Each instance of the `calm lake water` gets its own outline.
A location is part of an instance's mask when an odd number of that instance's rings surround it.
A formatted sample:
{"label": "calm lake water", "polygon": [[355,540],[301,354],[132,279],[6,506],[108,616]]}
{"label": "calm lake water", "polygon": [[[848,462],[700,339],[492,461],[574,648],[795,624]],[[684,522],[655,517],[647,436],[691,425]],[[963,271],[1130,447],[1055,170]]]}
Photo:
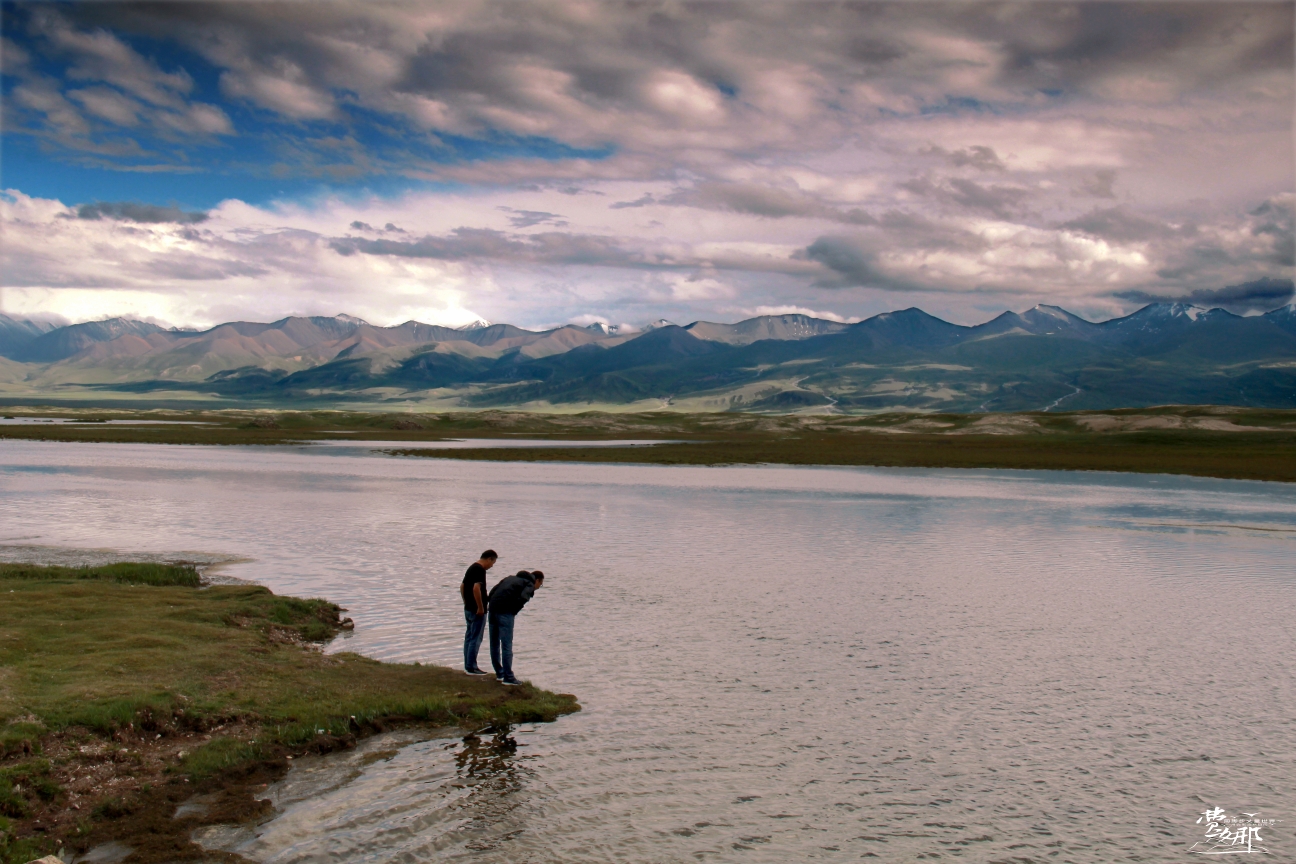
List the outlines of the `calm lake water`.
{"label": "calm lake water", "polygon": [[241,853],[264,862],[591,862],[924,860],[1047,862],[1180,861],[1205,832],[1196,820],[1209,806],[1283,821],[1260,832],[1273,860],[1296,860],[1296,694],[1291,633],[1296,612],[1296,486],[1181,478],[1038,472],[781,468],[704,468],[477,463],[378,456],[363,448],[225,448],[55,444],[0,441],[0,544],[238,558],[222,572],[288,593],[329,597],[350,609],[358,629],[332,647],[390,660],[457,664],[463,622],[456,588],[464,568],[488,545],[503,555],[491,578],[540,566],[550,577],[518,620],[515,670],[538,685],[580,696],[581,714],[483,739],[417,742],[373,762],[358,758],[276,791],[284,815],[237,840]]}

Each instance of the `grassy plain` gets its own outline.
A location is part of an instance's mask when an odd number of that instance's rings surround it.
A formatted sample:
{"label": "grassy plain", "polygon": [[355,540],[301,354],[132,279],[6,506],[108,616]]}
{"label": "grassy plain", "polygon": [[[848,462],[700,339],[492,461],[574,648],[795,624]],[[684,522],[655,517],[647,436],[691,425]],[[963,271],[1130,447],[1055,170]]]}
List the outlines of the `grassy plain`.
{"label": "grassy plain", "polygon": [[[729,464],[854,465],[917,467],[1089,470],[1176,474],[1296,482],[1296,411],[1199,406],[1169,406],[1154,409],[996,414],[930,414],[892,413],[871,415],[714,413],[546,414],[503,411],[377,414],[337,411],[91,411],[10,409],[14,416],[79,421],[0,425],[0,439],[183,444],[276,445],[325,440],[398,442],[384,449],[401,456],[502,461],[548,461],[710,465]],[[564,440],[644,439],[673,442],[650,447],[613,448],[413,450],[398,444],[452,438],[511,438]]]}
{"label": "grassy plain", "polygon": [[[63,845],[79,849],[113,838],[137,850],[130,861],[187,860],[202,852],[187,839],[196,824],[260,816],[265,807],[251,793],[284,772],[292,755],[348,747],[358,736],[402,724],[478,729],[526,721],[546,721],[579,709],[574,698],[525,685],[513,689],[442,667],[382,663],[352,654],[326,655],[317,649],[343,626],[340,607],[326,601],[282,597],[252,585],[198,587],[198,573],[185,566],[120,564],[97,568],[65,568],[0,563],[0,592],[5,610],[0,630],[0,862],[25,861]],[[176,803],[198,792],[216,796],[206,813],[172,820]]]}
{"label": "grassy plain", "polygon": [[494,448],[447,450],[393,449],[393,455],[471,460],[657,464],[664,465],[727,465],[758,464],[1103,471],[1189,475],[1224,478],[1296,482],[1296,434],[1254,434],[1240,441],[1234,433],[1159,431],[1116,436],[1095,434],[1009,439],[993,437],[922,435],[889,437],[842,434],[808,434],[788,439],[685,443],[632,448]]}

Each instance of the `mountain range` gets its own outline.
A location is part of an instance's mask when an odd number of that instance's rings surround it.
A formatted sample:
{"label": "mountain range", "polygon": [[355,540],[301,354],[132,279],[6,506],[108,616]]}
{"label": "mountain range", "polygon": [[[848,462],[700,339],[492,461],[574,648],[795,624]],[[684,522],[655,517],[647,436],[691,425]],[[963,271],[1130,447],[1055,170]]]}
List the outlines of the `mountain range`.
{"label": "mountain range", "polygon": [[698,321],[683,327],[661,319],[641,331],[625,332],[599,324],[537,331],[481,321],[461,330],[413,322],[382,328],[350,316],[292,317],[271,323],[230,322],[203,331],[171,329],[123,317],[61,327],[0,316],[0,398],[99,400],[191,399],[232,404],[462,408],[516,406],[567,410],[583,408],[853,412],[888,410],[990,411],[1137,407],[1170,403],[1296,407],[1296,304],[1251,317],[1190,305],[1161,303],[1097,324],[1055,306],[1040,305],[1020,314],[1008,311],[978,326],[954,325],[912,307],[848,324],[800,315],[761,316],[732,324]]}

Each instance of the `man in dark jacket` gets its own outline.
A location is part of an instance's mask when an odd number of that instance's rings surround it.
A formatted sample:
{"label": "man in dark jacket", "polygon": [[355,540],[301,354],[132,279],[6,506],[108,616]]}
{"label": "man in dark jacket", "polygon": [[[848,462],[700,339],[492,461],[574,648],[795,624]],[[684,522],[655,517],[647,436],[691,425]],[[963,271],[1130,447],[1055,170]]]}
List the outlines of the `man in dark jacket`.
{"label": "man in dark jacket", "polygon": [[538,570],[530,572],[523,570],[514,575],[504,578],[491,589],[488,596],[488,614],[491,660],[498,680],[507,685],[514,685],[518,683],[512,671],[512,648],[515,617],[532,597],[543,582],[544,574]]}

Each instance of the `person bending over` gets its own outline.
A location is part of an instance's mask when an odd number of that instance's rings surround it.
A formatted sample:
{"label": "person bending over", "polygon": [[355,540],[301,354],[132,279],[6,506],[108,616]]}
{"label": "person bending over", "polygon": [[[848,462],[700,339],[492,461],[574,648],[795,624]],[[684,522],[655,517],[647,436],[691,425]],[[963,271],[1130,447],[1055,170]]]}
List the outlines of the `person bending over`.
{"label": "person bending over", "polygon": [[488,596],[488,616],[490,635],[490,653],[497,680],[507,685],[519,684],[512,671],[513,637],[515,617],[532,597],[544,580],[544,572],[523,570],[514,575],[504,578],[492,588]]}
{"label": "person bending over", "polygon": [[477,659],[485,628],[487,612],[486,572],[496,563],[499,555],[492,549],[488,549],[480,556],[479,560],[469,566],[461,584],[461,596],[463,600],[467,627],[464,642],[464,668],[469,675],[486,675],[485,671],[479,669]]}

